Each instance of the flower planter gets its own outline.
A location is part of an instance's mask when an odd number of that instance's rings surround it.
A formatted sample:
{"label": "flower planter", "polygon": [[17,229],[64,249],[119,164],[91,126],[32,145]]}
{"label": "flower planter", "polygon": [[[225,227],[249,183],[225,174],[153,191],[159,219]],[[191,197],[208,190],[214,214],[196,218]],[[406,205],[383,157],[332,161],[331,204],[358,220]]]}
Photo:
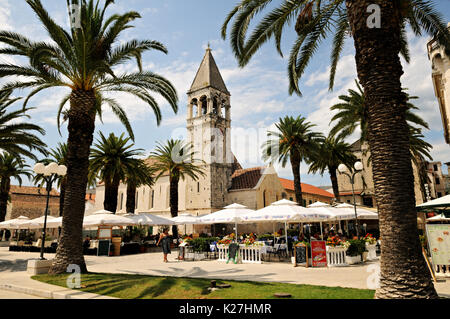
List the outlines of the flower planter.
{"label": "flower planter", "polygon": [[368,251],[367,254],[367,259],[369,260],[373,260],[377,258],[376,252],[377,246],[376,248],[376,244],[371,245],[371,244],[366,243],[366,247]]}
{"label": "flower planter", "polygon": [[357,256],[346,256],[345,259],[347,264],[350,265],[361,263],[361,256],[359,255]]}

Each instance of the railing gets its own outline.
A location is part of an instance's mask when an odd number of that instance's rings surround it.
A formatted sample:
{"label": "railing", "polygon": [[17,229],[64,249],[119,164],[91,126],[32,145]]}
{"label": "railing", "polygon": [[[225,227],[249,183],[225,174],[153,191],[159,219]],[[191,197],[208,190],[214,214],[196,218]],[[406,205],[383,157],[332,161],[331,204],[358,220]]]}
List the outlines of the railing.
{"label": "railing", "polygon": [[347,266],[346,259],[346,249],[343,247],[336,247],[326,246],[327,254],[327,262],[329,267],[343,266]]}
{"label": "railing", "polygon": [[[262,263],[261,258],[261,254],[262,246],[250,246],[240,245],[239,250],[239,263],[254,263],[258,264]],[[217,245],[218,253],[218,257],[219,255],[218,261],[224,262],[228,261],[228,251],[229,247],[224,245]]]}
{"label": "railing", "polygon": [[254,263],[261,264],[261,255],[262,247],[260,246],[250,246],[240,245],[240,248],[239,253],[243,264],[244,263]]}
{"label": "railing", "polygon": [[219,255],[218,261],[226,262],[228,259],[228,249],[229,249],[228,245],[217,245],[218,253],[218,257]]}

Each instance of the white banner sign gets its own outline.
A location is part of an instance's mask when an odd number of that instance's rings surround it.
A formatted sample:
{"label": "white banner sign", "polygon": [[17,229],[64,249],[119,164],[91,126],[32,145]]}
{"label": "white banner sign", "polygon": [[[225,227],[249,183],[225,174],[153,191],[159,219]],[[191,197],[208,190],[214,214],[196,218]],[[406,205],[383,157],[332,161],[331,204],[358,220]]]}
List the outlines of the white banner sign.
{"label": "white banner sign", "polygon": [[428,243],[432,259],[434,265],[450,265],[450,224],[427,224],[426,226]]}

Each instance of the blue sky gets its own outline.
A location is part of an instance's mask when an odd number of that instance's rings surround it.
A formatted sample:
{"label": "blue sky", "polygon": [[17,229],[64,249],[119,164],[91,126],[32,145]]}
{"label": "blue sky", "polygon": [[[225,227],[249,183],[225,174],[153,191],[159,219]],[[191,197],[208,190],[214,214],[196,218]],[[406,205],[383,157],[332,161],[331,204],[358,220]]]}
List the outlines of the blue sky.
{"label": "blue sky", "polygon": [[[338,69],[336,86],[333,92],[328,92],[328,79],[330,43],[325,41],[317,53],[301,82],[303,97],[289,96],[286,75],[287,62],[277,54],[272,42],[265,45],[246,68],[242,69],[238,67],[228,43],[220,38],[220,28],[225,17],[237,1],[205,0],[116,0],[109,13],[137,10],[143,17],[134,23],[135,28],[125,32],[121,40],[136,38],[158,40],[165,44],[169,51],[168,56],[155,51],[144,55],[144,68],[165,76],[176,86],[180,99],[178,115],[173,113],[167,103],[160,99],[163,112],[163,122],[158,128],[152,111],[145,105],[126,95],[117,97],[129,115],[135,134],[137,147],[150,151],[154,148],[156,141],[163,141],[185,131],[187,97],[186,92],[190,87],[209,41],[215,58],[227,86],[232,95],[232,127],[234,139],[233,151],[244,167],[263,165],[259,158],[259,147],[263,141],[267,128],[271,127],[280,117],[301,115],[317,125],[315,130],[328,134],[331,116],[329,107],[338,102],[337,97],[355,86],[356,72],[352,39],[348,40]],[[431,65],[426,52],[428,37],[416,38],[410,34],[411,64],[404,64],[405,74],[402,79],[403,85],[409,89],[409,93],[421,97],[415,104],[420,107],[419,114],[429,122],[431,130],[425,133],[427,141],[434,146],[432,154],[435,160],[445,162],[450,160],[450,148],[444,141],[439,110],[431,80]],[[34,40],[47,40],[48,37],[31,10],[23,0],[0,0],[0,29],[8,29],[25,34]],[[43,126],[47,133],[43,139],[51,148],[67,138],[65,125],[62,130],[63,136],[58,135],[56,124],[57,104],[66,91],[55,89],[41,94],[34,98],[30,105],[37,108],[31,113],[33,122]],[[68,25],[66,1],[43,0],[44,5],[59,24]],[[111,113],[105,112],[104,123],[97,122],[97,129],[107,134],[111,132],[120,134],[125,130]],[[302,165],[302,181],[319,186],[331,184],[328,175],[307,175],[307,167]],[[450,22],[450,0],[436,1],[436,6]],[[294,36],[293,31],[286,31],[283,43],[284,52],[288,55]],[[291,167],[278,168],[279,176],[291,178]],[[134,65],[123,67],[122,71],[132,70]],[[349,142],[357,140],[355,135]]]}

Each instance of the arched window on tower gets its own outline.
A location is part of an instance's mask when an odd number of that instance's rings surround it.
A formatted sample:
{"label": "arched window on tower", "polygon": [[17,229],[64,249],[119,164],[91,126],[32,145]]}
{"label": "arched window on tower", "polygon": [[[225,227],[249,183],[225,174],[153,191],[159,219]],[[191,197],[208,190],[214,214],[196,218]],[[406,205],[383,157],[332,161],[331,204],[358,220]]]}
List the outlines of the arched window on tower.
{"label": "arched window on tower", "polygon": [[216,115],[220,115],[220,114],[219,110],[220,111],[218,102],[216,96],[213,100],[213,113]]}
{"label": "arched window on tower", "polygon": [[207,104],[207,98],[204,96],[203,96],[200,101],[201,109],[202,111],[202,115],[206,115],[208,111]]}

